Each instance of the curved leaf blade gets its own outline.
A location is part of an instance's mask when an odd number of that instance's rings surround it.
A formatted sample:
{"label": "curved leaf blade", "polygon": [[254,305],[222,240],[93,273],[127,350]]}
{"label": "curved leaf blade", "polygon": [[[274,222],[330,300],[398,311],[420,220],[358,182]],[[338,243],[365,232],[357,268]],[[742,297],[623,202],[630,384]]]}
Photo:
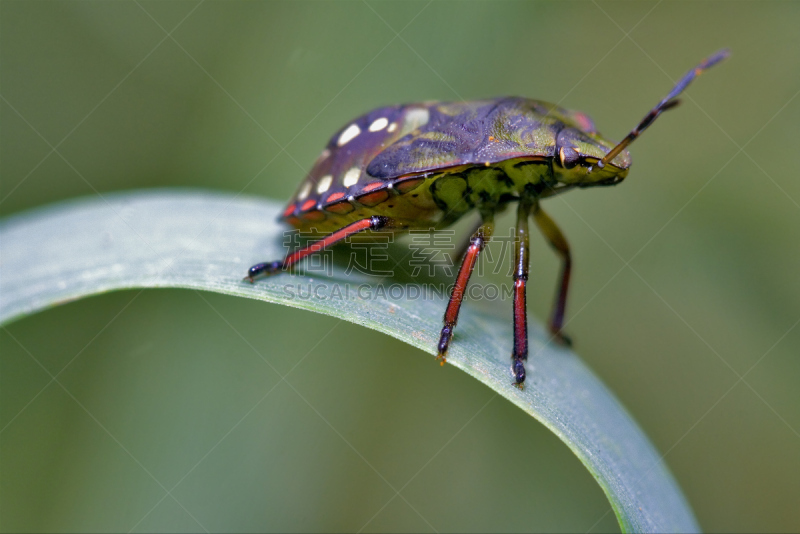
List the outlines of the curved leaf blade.
{"label": "curved leaf blade", "polygon": [[[281,257],[283,228],[274,222],[281,207],[273,202],[216,193],[165,190],[109,195],[100,199],[78,200],[14,216],[0,223],[0,325],[59,303],[116,289],[154,287],[179,287],[210,291],[284,304],[338,317],[388,334],[434,355],[445,302],[426,299],[391,301],[381,297],[358,299],[357,285],[369,282],[336,272],[331,280],[284,274],[250,285],[240,280],[248,267],[257,261]],[[700,530],[687,503],[657,451],[611,393],[573,352],[547,344],[548,337],[538,325],[531,324],[527,387],[522,392],[512,386],[509,365],[511,330],[506,310],[496,316],[466,305],[462,312],[456,341],[449,352],[448,362],[470,374],[533,416],[562,439],[594,476],[609,499],[623,531],[652,532],[692,532]],[[313,299],[291,298],[283,289],[289,276],[294,284],[312,287]],[[350,299],[341,298],[341,291],[349,291]]]}

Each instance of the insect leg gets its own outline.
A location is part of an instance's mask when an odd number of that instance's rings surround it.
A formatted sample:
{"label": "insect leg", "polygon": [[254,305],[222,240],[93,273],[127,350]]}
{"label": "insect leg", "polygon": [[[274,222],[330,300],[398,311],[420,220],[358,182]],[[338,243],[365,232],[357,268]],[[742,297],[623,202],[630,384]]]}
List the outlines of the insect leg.
{"label": "insect leg", "polygon": [[321,251],[354,234],[367,230],[377,230],[394,226],[396,221],[388,217],[382,216],[372,216],[352,223],[334,232],[311,244],[287,255],[283,260],[256,264],[250,268],[244,280],[253,283],[255,279],[274,274],[290,267],[310,254]]}
{"label": "insect leg", "polygon": [[534,209],[534,220],[538,227],[555,251],[561,256],[562,266],[559,284],[550,320],[549,328],[551,332],[558,340],[567,345],[571,344],[570,339],[562,333],[566,302],[570,278],[572,261],[568,242],[554,221],[537,205]]}
{"label": "insect leg", "polygon": [[446,361],[446,355],[458,317],[464,294],[479,254],[483,249],[493,233],[493,214],[485,214],[483,218],[483,222],[476,232],[471,237],[470,244],[465,253],[445,312],[438,348],[438,359],[443,366]]}
{"label": "insect leg", "polygon": [[522,388],[526,377],[524,362],[527,358],[528,352],[526,293],[526,286],[529,274],[529,235],[528,218],[536,200],[524,197],[519,202],[517,214],[515,268],[513,276],[514,283],[513,306],[514,342],[512,356],[513,360],[512,369],[516,386]]}

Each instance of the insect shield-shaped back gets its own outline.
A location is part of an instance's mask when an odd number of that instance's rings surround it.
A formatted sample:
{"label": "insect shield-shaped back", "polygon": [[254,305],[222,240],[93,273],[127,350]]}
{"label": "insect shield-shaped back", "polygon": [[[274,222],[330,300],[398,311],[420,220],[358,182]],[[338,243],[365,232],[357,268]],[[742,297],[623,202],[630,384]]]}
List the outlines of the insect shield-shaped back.
{"label": "insect shield-shaped back", "polygon": [[323,234],[331,232],[347,224],[363,218],[388,212],[394,216],[423,223],[430,219],[435,206],[419,202],[413,203],[400,196],[423,183],[424,179],[408,177],[392,179],[367,172],[367,166],[374,157],[401,138],[429,120],[429,112],[424,103],[378,108],[351,121],[334,134],[282,214],[282,220],[298,228]]}

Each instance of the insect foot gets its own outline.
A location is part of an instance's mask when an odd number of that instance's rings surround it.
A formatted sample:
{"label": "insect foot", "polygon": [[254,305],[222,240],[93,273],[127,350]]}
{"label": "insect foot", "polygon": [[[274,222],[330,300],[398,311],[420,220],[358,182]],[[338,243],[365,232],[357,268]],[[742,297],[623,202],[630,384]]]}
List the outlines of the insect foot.
{"label": "insect foot", "polygon": [[516,381],[511,384],[521,390],[525,389],[524,388],[524,382],[526,377],[526,373],[523,361],[518,359],[513,362],[512,368],[512,372]]}
{"label": "insect foot", "polygon": [[441,330],[440,339],[438,346],[438,354],[435,360],[439,361],[442,366],[446,363],[446,355],[453,330],[452,326],[445,325]]}
{"label": "insect foot", "polygon": [[556,342],[565,347],[571,347],[573,344],[571,337],[567,335],[560,331],[551,331],[552,337]]}
{"label": "insect foot", "polygon": [[249,268],[247,276],[243,278],[243,281],[253,283],[257,279],[271,275],[281,271],[283,266],[283,261],[274,261],[276,262],[260,263]]}

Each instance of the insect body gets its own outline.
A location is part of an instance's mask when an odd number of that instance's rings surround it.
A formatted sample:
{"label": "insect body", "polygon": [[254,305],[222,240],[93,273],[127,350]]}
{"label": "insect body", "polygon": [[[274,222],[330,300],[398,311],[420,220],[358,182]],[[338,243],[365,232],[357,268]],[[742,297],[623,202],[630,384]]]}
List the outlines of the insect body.
{"label": "insect body", "polygon": [[531,217],[562,260],[561,280],[548,326],[555,338],[567,343],[562,328],[571,269],[570,249],[561,231],[540,207],[540,200],[575,188],[614,185],[626,178],[632,159],[625,148],[663,112],[679,104],[676,98],[697,75],[729,55],[725,49],[707,59],[686,74],[670,92],[621,143],[616,144],[601,137],[588,116],[541,101],[514,97],[464,102],[410,104],[379,108],[359,117],[336,132],[280,217],[295,228],[325,235],[319,241],[289,254],[282,260],[252,266],[245,280],[249,281],[287,269],[306,256],[360,232],[369,230],[396,231],[445,227],[472,210],[478,210],[483,222],[471,237],[463,258],[445,314],[438,347],[438,359],[444,362],[467,284],[480,252],[492,235],[494,215],[511,202],[518,202],[513,301],[514,344],[512,354],[514,383],[521,388],[526,376],[527,340],[525,289],[528,273],[528,221]]}

